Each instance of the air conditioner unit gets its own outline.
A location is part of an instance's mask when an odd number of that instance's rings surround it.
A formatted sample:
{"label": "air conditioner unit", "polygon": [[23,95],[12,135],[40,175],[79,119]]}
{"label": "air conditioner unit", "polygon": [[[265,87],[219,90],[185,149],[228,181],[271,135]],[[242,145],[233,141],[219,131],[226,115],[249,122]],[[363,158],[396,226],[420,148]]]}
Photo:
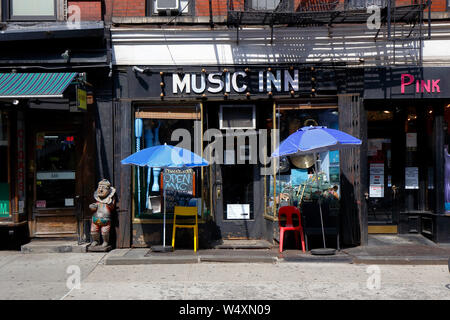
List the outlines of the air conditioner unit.
{"label": "air conditioner unit", "polygon": [[256,129],[256,112],[255,105],[221,105],[219,115],[219,129]]}
{"label": "air conditioner unit", "polygon": [[165,12],[169,15],[171,12],[175,11],[177,12],[180,10],[179,5],[179,0],[156,0],[156,5],[155,3],[156,9],[156,10],[159,14],[161,12]]}

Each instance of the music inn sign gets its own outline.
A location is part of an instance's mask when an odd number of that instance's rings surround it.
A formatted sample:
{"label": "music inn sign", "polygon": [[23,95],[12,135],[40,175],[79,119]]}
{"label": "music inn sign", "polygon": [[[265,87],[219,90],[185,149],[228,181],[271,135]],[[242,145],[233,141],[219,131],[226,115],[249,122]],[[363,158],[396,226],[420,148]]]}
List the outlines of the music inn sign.
{"label": "music inn sign", "polygon": [[[207,73],[203,70],[202,74],[190,73],[178,74],[176,73],[172,74],[172,94],[185,93],[190,93],[201,94],[208,92],[212,94],[217,93],[242,93],[248,91],[250,84],[250,74],[246,71],[229,72],[225,70],[224,72],[213,72]],[[257,89],[259,93],[268,92],[287,92],[300,90],[300,74],[299,70],[275,70],[273,71],[258,71],[257,79],[258,83]]]}

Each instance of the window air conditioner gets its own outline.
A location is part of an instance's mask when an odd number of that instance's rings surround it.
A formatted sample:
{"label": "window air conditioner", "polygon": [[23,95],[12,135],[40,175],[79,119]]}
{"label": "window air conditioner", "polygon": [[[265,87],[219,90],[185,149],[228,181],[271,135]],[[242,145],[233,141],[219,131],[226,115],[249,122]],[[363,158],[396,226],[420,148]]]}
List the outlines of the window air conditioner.
{"label": "window air conditioner", "polygon": [[256,114],[255,105],[221,105],[219,115],[219,129],[256,129]]}
{"label": "window air conditioner", "polygon": [[168,15],[169,15],[173,12],[177,12],[180,10],[179,5],[179,0],[156,0],[156,11],[159,13],[164,13],[164,12]]}

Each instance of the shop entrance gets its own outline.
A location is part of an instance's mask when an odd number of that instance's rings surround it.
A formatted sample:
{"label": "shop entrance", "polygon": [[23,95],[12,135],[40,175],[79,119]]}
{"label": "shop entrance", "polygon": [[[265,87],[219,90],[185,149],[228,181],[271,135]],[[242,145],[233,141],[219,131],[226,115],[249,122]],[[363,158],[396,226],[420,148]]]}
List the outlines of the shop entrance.
{"label": "shop entrance", "polygon": [[365,194],[368,206],[368,233],[389,233],[420,232],[420,214],[433,211],[434,195],[434,158],[432,150],[433,122],[433,109],[429,107],[403,103],[381,108],[374,106],[367,107],[368,139],[368,152],[367,156],[368,166],[368,190]]}
{"label": "shop entrance", "polygon": [[263,205],[262,201],[258,201],[258,196],[263,196],[262,192],[258,195],[255,189],[260,189],[260,182],[254,177],[259,174],[258,165],[244,164],[242,165],[215,165],[214,169],[216,177],[216,193],[215,197],[216,211],[216,220],[221,232],[222,238],[229,239],[257,239],[262,237],[261,230],[261,226],[263,218]]}
{"label": "shop entrance", "polygon": [[259,143],[258,130],[263,122],[265,112],[269,109],[262,105],[222,103],[212,104],[207,106],[208,114],[207,118],[208,128],[212,128],[221,134],[215,138],[218,145],[222,144],[221,148],[216,148],[214,152],[220,152],[221,156],[216,156],[217,161],[211,167],[213,211],[217,226],[220,230],[220,234],[223,239],[264,239],[263,231],[264,215],[264,178],[261,174],[261,168],[258,159],[258,147]]}
{"label": "shop entrance", "polygon": [[[86,138],[89,133],[84,126],[85,114],[68,114],[58,113],[54,111],[52,115],[47,114],[47,121],[35,122],[29,126],[28,141],[29,154],[28,177],[30,212],[30,232],[32,237],[65,237],[76,238],[82,235],[85,217],[90,217],[86,205],[93,200],[92,194],[95,189],[95,177],[93,169],[94,162],[90,154],[91,147]],[[38,114],[35,119],[42,119],[42,114]],[[54,125],[48,124],[51,119]]]}
{"label": "shop entrance", "polygon": [[367,110],[368,128],[368,166],[369,189],[365,195],[368,202],[368,211],[369,233],[378,230],[384,233],[388,232],[397,233],[398,213],[396,203],[398,196],[399,188],[401,177],[401,160],[399,163],[399,157],[401,157],[401,144],[399,131],[403,130],[398,120],[399,114],[387,109],[385,110]]}

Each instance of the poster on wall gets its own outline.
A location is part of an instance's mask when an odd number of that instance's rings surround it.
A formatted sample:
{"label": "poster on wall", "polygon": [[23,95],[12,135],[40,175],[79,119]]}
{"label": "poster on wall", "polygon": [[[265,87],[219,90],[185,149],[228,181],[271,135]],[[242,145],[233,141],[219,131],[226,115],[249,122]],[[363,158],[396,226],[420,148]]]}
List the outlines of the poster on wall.
{"label": "poster on wall", "polygon": [[368,156],[377,156],[379,151],[382,151],[383,149],[383,144],[387,144],[391,143],[391,140],[389,139],[368,139]]}
{"label": "poster on wall", "polygon": [[370,163],[370,177],[369,196],[373,198],[380,198],[384,197],[384,163]]}
{"label": "poster on wall", "polygon": [[419,189],[419,168],[417,167],[406,167],[405,170],[405,189]]}
{"label": "poster on wall", "polygon": [[227,204],[227,219],[250,219],[250,204]]}
{"label": "poster on wall", "polygon": [[417,146],[417,133],[407,133],[406,136],[406,147],[409,148],[416,148]]}

